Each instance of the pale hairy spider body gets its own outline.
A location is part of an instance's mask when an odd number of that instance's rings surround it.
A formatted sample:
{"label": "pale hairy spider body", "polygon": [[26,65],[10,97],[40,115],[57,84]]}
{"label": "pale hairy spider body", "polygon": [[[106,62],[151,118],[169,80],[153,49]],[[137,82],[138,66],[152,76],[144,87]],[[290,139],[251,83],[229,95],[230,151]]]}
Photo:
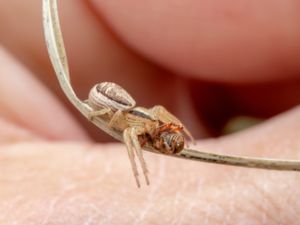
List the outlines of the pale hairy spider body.
{"label": "pale hairy spider body", "polygon": [[97,84],[91,89],[87,102],[95,110],[89,114],[89,119],[92,119],[93,117],[107,115],[111,116],[110,123],[114,123],[115,120],[120,116],[123,111],[129,110],[135,107],[136,103],[135,101],[127,91],[118,85],[114,83],[110,82],[104,82]]}
{"label": "pale hairy spider body", "polygon": [[89,116],[90,119],[99,116],[106,119],[110,128],[117,130],[123,133],[123,139],[126,145],[134,176],[138,187],[140,187],[140,182],[138,178],[138,171],[134,156],[138,157],[147,185],[149,183],[147,166],[143,156],[142,147],[146,144],[150,145],[160,152],[167,154],[174,154],[179,153],[184,147],[185,143],[184,132],[192,140],[194,139],[190,133],[179,120],[162,106],[155,106],[149,109],[141,107],[135,107],[135,100],[121,87],[113,83],[105,82],[96,85],[91,89],[87,103],[94,109]]}

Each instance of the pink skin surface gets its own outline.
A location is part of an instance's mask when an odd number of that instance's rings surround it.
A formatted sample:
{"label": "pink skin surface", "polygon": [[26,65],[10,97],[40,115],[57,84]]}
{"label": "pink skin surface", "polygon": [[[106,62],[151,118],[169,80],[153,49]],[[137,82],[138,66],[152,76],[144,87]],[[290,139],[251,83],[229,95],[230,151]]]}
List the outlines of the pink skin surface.
{"label": "pink skin surface", "polygon": [[[298,224],[300,212],[300,174],[292,172],[267,171],[224,166],[194,162],[145,153],[150,171],[151,186],[143,185],[141,189],[136,189],[124,144],[96,144],[93,140],[103,141],[111,139],[88,123],[66,100],[61,91],[50,64],[45,47],[41,24],[41,1],[0,0],[0,127],[0,224],[218,224]],[[201,1],[190,0],[184,1],[105,1],[95,0],[89,1],[60,1],[62,23],[74,87],[80,97],[86,98],[88,91],[96,82],[113,81],[122,85],[135,97],[139,105],[149,106],[163,104],[185,122],[197,138],[208,136],[211,130],[218,131],[221,119],[240,114],[268,117],[289,109],[290,111],[281,114],[260,125],[238,133],[218,138],[199,140],[194,148],[228,154],[300,159],[300,107],[291,108],[299,103],[300,40],[300,4],[296,1]]]}

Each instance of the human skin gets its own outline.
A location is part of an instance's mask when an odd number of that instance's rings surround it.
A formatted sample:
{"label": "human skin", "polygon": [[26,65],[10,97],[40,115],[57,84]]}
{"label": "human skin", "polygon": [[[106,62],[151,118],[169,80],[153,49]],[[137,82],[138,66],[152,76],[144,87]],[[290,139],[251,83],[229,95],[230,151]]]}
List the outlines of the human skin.
{"label": "human skin", "polygon": [[[64,99],[51,68],[45,48],[41,24],[41,2],[36,0],[29,1],[1,1],[0,16],[0,76],[0,142],[0,224],[134,224],[252,224],[298,224],[300,209],[299,196],[300,175],[295,172],[267,171],[224,166],[194,162],[145,153],[150,172],[151,185],[136,189],[124,144],[95,144],[88,135],[99,136],[98,140],[105,140],[106,136],[80,117]],[[298,1],[256,1],[245,7],[233,1],[212,1],[146,1],[142,4],[138,1],[94,1],[90,2],[61,0],[62,22],[73,82],[79,96],[86,97],[89,89],[97,81],[112,80],[127,88],[140,105],[148,106],[159,103],[165,105],[189,125],[198,138],[205,135],[204,121],[197,117],[202,111],[193,107],[193,101],[202,102],[198,99],[191,99],[186,89],[190,88],[187,78],[193,78],[201,88],[205,88],[203,81],[225,82],[235,104],[248,106],[247,110],[262,115],[270,115],[299,102],[299,84],[298,80],[300,55],[299,36],[300,7]],[[208,140],[199,140],[196,149],[229,154],[300,159],[300,108],[295,108],[260,125],[236,134]],[[260,92],[260,98],[251,99],[251,92],[235,86],[251,84],[254,89],[263,82],[274,82],[274,89]],[[199,97],[214,101],[213,97],[208,95]],[[22,24],[16,20],[16,14],[22,20]],[[165,91],[157,93],[152,89]]]}

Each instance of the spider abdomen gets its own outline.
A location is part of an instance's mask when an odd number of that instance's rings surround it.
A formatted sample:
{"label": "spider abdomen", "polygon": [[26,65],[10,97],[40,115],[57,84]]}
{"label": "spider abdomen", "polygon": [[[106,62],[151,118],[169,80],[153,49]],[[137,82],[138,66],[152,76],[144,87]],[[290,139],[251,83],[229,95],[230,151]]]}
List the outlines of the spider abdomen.
{"label": "spider abdomen", "polygon": [[114,83],[110,82],[103,82],[95,85],[90,91],[88,100],[90,105],[95,109],[100,109],[104,107],[108,107],[114,111],[122,110],[120,111],[129,110],[135,107],[136,103],[134,99],[131,96],[125,89],[118,85]]}

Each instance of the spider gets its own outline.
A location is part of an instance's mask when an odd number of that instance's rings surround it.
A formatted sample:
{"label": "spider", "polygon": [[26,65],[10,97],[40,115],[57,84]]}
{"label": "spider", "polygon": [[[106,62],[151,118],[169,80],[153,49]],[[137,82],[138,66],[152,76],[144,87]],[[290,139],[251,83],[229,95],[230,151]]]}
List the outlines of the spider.
{"label": "spider", "polygon": [[157,151],[167,154],[177,154],[183,150],[185,143],[184,133],[186,135],[194,142],[194,139],[191,134],[179,120],[162,106],[158,105],[148,109],[143,107],[136,107],[136,104],[133,98],[129,95],[125,89],[114,83],[108,82],[104,82],[95,85],[91,90],[87,101],[93,110],[89,115],[89,119],[99,116],[106,120],[110,128],[117,130],[123,133],[123,140],[126,145],[134,176],[138,187],[140,187],[139,175],[135,159],[135,155],[138,157],[147,185],[149,185],[148,171],[146,163],[143,156],[142,149],[146,144],[152,145]]}

